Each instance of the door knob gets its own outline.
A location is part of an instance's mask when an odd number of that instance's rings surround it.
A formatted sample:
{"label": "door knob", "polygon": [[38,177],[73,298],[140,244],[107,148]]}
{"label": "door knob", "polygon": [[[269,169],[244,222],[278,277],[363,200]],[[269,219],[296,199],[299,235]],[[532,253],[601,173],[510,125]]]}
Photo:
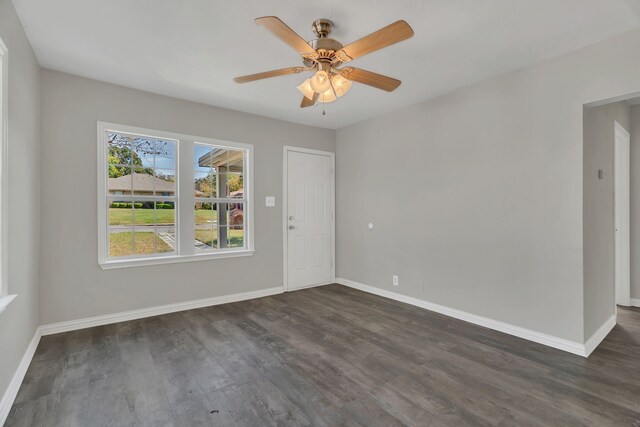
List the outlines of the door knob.
{"label": "door knob", "polygon": [[295,229],[295,226],[291,225],[288,226],[289,230],[291,230]]}
{"label": "door knob", "polygon": [[293,216],[289,216],[288,218],[289,220],[293,220],[295,218]]}

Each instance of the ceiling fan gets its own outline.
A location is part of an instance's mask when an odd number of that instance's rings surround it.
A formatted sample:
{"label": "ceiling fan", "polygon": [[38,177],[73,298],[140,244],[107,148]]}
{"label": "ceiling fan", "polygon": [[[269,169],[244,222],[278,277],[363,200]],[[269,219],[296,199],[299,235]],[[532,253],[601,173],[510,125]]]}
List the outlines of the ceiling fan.
{"label": "ceiling fan", "polygon": [[346,46],[329,37],[334,26],[332,21],[325,19],[315,20],[312,24],[312,29],[317,38],[308,42],[303,39],[282,21],[274,16],[255,18],[255,22],[263,26],[295,50],[301,55],[304,66],[296,66],[233,78],[236,83],[245,83],[272,77],[314,71],[313,75],[296,88],[304,95],[300,107],[305,108],[316,104],[316,102],[329,103],[346,94],[354,81],[390,92],[394,90],[401,84],[400,80],[350,66],[338,68],[344,63],[412,37],[414,33],[411,27],[403,20],[397,21]]}

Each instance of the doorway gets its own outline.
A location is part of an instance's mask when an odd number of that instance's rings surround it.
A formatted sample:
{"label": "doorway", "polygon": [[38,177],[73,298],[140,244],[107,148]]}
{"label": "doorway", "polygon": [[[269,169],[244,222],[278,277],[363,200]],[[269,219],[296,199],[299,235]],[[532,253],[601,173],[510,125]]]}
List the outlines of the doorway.
{"label": "doorway", "polygon": [[284,290],[288,291],[333,283],[335,275],[335,213],[335,181],[334,177],[335,159],[334,153],[285,146],[283,162],[284,168],[283,208]]}
{"label": "doorway", "polygon": [[614,127],[615,136],[614,143],[614,206],[615,240],[614,259],[615,273],[615,300],[617,305],[631,306],[630,273],[631,266],[630,261],[630,134],[616,121]]}

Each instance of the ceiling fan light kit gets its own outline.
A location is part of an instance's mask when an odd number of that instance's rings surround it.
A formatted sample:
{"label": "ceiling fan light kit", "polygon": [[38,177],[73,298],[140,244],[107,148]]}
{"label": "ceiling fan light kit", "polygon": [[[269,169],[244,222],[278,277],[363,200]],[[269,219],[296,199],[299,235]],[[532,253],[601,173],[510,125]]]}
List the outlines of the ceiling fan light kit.
{"label": "ceiling fan light kit", "polygon": [[310,79],[310,85],[314,92],[321,93],[325,92],[331,88],[331,83],[328,72],[320,68]]}
{"label": "ceiling fan light kit", "polygon": [[273,34],[298,52],[301,56],[304,67],[298,66],[264,72],[235,78],[234,82],[243,83],[284,75],[296,74],[308,71],[314,72],[312,76],[304,80],[297,88],[302,93],[303,97],[300,107],[305,108],[319,103],[330,103],[343,96],[350,90],[353,81],[390,92],[394,90],[401,84],[400,80],[353,67],[338,68],[344,63],[412,37],[414,33],[410,26],[404,21],[397,21],[373,33],[346,46],[329,37],[334,26],[333,22],[327,19],[318,19],[313,22],[311,28],[317,38],[308,42],[303,39],[276,16],[268,16],[255,19],[256,23],[265,27]]}

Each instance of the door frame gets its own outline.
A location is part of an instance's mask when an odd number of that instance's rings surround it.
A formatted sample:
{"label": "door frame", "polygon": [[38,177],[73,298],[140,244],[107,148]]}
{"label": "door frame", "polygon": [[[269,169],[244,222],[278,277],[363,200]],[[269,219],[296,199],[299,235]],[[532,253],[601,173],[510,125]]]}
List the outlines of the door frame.
{"label": "door frame", "polygon": [[[619,276],[617,257],[618,259],[618,253],[617,248],[618,244],[617,221],[617,204],[618,206],[617,187],[618,173],[616,168],[618,155],[618,136],[621,136],[629,141],[629,149],[630,147],[630,134],[625,128],[616,121],[614,121],[614,145],[613,149],[614,153],[614,222],[614,305],[614,313],[617,313],[618,289],[618,274]],[[623,291],[626,295],[623,299],[627,303],[623,305],[631,305],[631,285],[630,280]],[[631,239],[631,232],[630,228],[626,231],[629,233],[629,242]],[[629,179],[631,170],[630,169],[631,165],[629,163]],[[629,202],[628,210],[630,211],[631,207]],[[630,212],[629,213],[628,218],[631,219]],[[629,181],[629,190],[631,183]],[[631,268],[630,262],[628,267]],[[629,162],[631,160],[629,154]]]}
{"label": "door frame", "polygon": [[[283,292],[288,292],[288,201],[288,152],[296,152],[315,155],[326,156],[330,158],[331,168],[331,184],[330,182],[331,193],[330,197],[331,203],[331,229],[330,236],[331,240],[332,278],[331,283],[335,282],[335,268],[336,264],[335,257],[335,152],[330,152],[284,145],[283,150],[283,201],[282,205],[283,261]],[[320,283],[307,287],[314,287],[328,284],[330,283]],[[295,290],[302,289],[297,287]]]}

